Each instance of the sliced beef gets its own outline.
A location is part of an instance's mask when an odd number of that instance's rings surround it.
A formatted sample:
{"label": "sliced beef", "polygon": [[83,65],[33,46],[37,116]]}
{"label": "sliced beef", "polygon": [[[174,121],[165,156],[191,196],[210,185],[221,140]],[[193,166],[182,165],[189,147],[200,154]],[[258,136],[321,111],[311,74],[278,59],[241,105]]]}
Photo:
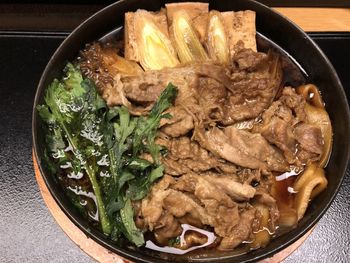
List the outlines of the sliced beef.
{"label": "sliced beef", "polygon": [[223,191],[234,199],[239,201],[248,200],[254,197],[256,191],[253,187],[247,184],[242,184],[232,179],[232,177],[224,176],[211,176],[205,175],[207,176],[203,176],[203,178]]}
{"label": "sliced beef", "polygon": [[252,232],[252,225],[256,215],[256,211],[253,207],[241,213],[239,225],[236,225],[231,231],[226,233],[218,247],[221,250],[230,250],[236,247],[244,241],[249,239],[250,236]]}
{"label": "sliced beef", "polygon": [[172,107],[166,112],[170,114],[171,114],[172,118],[168,119],[162,118],[160,124],[161,130],[166,134],[173,137],[178,137],[186,134],[193,129],[194,125],[194,123],[193,116],[186,111],[183,106],[178,106]]}
{"label": "sliced beef", "polygon": [[83,75],[93,81],[97,88],[100,94],[109,106],[119,105],[123,105],[128,108],[131,113],[135,115],[141,115],[147,113],[151,108],[152,104],[136,105],[129,101],[123,89],[123,85],[121,81],[122,77],[142,74],[143,70],[136,62],[124,59],[124,58],[118,55],[118,47],[111,45],[102,46],[100,43],[94,43],[87,46],[81,53],[78,62]]}
{"label": "sliced beef", "polygon": [[121,79],[123,83],[125,92],[130,99],[141,102],[148,101],[155,101],[163,90],[165,89],[166,85],[170,82],[179,88],[179,92],[178,96],[179,102],[185,101],[188,98],[196,95],[196,88],[198,85],[198,76],[204,76],[213,79],[229,87],[230,87],[231,82],[226,70],[223,66],[206,62],[208,63],[196,63],[188,65],[183,65],[173,68],[166,68],[162,70],[153,70],[145,72],[136,76],[127,76]]}
{"label": "sliced beef", "polygon": [[270,145],[268,143],[261,135],[248,132],[249,131],[240,130],[234,127],[228,127],[224,129],[224,131],[215,127],[208,131],[197,131],[195,138],[198,140],[202,147],[206,148],[214,154],[228,161],[240,166],[255,169],[260,169],[266,171],[268,170],[273,171],[286,171],[288,168],[284,159],[280,153]]}
{"label": "sliced beef", "polygon": [[163,212],[163,214],[158,222],[160,222],[159,223],[154,231],[154,235],[157,241],[162,245],[168,245],[168,241],[169,239],[180,235],[182,231],[182,229],[179,222],[171,213],[167,212]]}
{"label": "sliced beef", "polygon": [[224,116],[223,110],[223,106],[227,97],[228,91],[220,82],[214,79],[205,77],[199,77],[199,84],[197,89],[198,91],[198,102],[203,113],[202,112],[203,117],[199,116],[199,118],[207,122],[212,121],[210,120],[216,121],[220,121]]}
{"label": "sliced beef", "polygon": [[176,137],[186,134],[193,128],[195,123],[201,123],[207,126],[217,122],[227,125],[239,121],[256,117],[266,108],[270,105],[280,85],[280,66],[278,58],[272,55],[267,55],[242,48],[236,51],[233,61],[234,66],[228,67],[210,62],[187,64],[172,68],[165,68],[161,70],[152,70],[144,72],[135,62],[125,60],[117,55],[115,51],[96,44],[83,51],[80,63],[84,75],[94,80],[102,96],[109,106],[120,105],[126,106],[132,114],[138,115],[147,113],[170,81],[180,89],[174,107],[168,110],[175,119],[162,122],[163,131],[172,137]]}
{"label": "sliced beef", "polygon": [[283,119],[273,118],[269,124],[264,127],[261,131],[261,135],[265,137],[269,142],[275,145],[282,150],[286,159],[289,163],[294,163],[295,159],[296,147],[296,142],[295,137],[293,133],[293,129],[289,122],[288,122]]}
{"label": "sliced beef", "polygon": [[283,153],[289,164],[300,166],[311,161],[317,161],[322,154],[323,146],[323,140],[320,128],[309,123],[305,111],[305,100],[302,96],[297,94],[292,88],[287,87],[283,89],[281,97],[270,106],[262,115],[262,122],[254,127],[253,131],[258,132],[272,144],[276,145]]}
{"label": "sliced beef", "polygon": [[301,123],[295,127],[294,132],[296,139],[299,144],[299,150],[297,154],[298,159],[305,164],[309,161],[317,161],[323,152],[323,148],[324,142],[321,130],[318,126],[310,124],[305,123]]}
{"label": "sliced beef", "polygon": [[259,170],[249,169],[245,168],[238,172],[239,178],[242,183],[248,184],[254,186],[254,187],[260,183],[261,179],[261,171]]}
{"label": "sliced beef", "polygon": [[270,195],[268,191],[262,187],[259,187],[254,198],[254,202],[264,206],[268,208],[269,212],[269,228],[271,232],[273,232],[278,224],[278,221],[280,217],[280,213],[278,208],[276,199]]}
{"label": "sliced beef", "polygon": [[250,72],[256,70],[260,67],[264,67],[264,63],[268,63],[268,57],[265,53],[257,52],[256,52],[251,49],[246,49],[238,45],[237,47],[236,45],[236,52],[233,58],[233,62],[237,65],[240,70],[246,70]]}
{"label": "sliced beef", "polygon": [[236,200],[248,200],[254,197],[255,191],[253,187],[235,182],[234,177],[215,175],[200,175],[193,173],[189,173],[177,178],[173,178],[167,175],[152,187],[151,193],[142,201],[140,212],[147,230],[155,230],[155,237],[161,244],[165,244],[169,238],[174,237],[179,235],[179,222],[186,222],[200,227],[207,226],[213,227],[216,234],[223,239],[221,249],[232,248],[238,245],[243,241],[248,239],[252,229],[252,224],[255,214],[255,209],[251,207],[245,207],[236,203]]}
{"label": "sliced beef", "polygon": [[238,65],[237,69],[233,71],[231,78],[232,79],[231,92],[225,104],[224,113],[223,124],[228,125],[238,121],[254,118],[264,111],[272,102],[281,86],[282,72],[280,62],[277,56],[271,54],[266,58],[264,54],[254,52],[250,50],[242,49],[235,54],[234,62]]}
{"label": "sliced beef", "polygon": [[192,171],[197,173],[207,171],[213,169],[225,173],[231,174],[235,173],[236,169],[234,165],[229,163],[214,156],[205,149],[200,146],[197,142],[191,141],[189,137],[180,137],[176,138],[167,138],[158,138],[157,143],[166,147],[168,151],[167,155],[162,158],[162,162],[165,167],[165,171],[169,174],[174,176],[178,176]]}

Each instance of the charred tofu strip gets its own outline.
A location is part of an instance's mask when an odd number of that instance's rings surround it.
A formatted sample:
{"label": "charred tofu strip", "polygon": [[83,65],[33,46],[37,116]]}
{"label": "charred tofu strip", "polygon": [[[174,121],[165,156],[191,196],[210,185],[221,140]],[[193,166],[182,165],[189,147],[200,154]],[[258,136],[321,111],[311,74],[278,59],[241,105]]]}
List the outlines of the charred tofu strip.
{"label": "charred tofu strip", "polygon": [[242,40],[245,48],[250,48],[254,51],[257,51],[256,42],[256,29],[255,20],[256,16],[255,12],[250,10],[245,10],[247,11],[243,11],[235,12],[234,21],[233,26],[234,34],[231,39],[232,43],[236,43],[240,40]]}
{"label": "charred tofu strip", "polygon": [[208,3],[203,3],[187,2],[185,3],[176,3],[166,4],[166,9],[169,25],[172,25],[173,21],[174,14],[178,11],[182,10],[186,12],[190,18],[192,24],[202,44],[203,43],[205,42],[206,34],[206,30],[208,21],[209,5]]}
{"label": "charred tofu strip", "polygon": [[179,63],[175,51],[169,38],[167,21],[165,13],[161,11],[157,13],[150,12],[143,10],[139,10],[135,12],[129,12],[125,14],[125,58],[139,62],[145,70],[158,70],[167,67],[174,67]]}
{"label": "charred tofu strip", "polygon": [[256,42],[256,35],[255,16],[255,12],[250,10],[245,11],[231,12],[224,12],[222,13],[228,33],[229,37],[229,45],[230,49],[231,57],[236,53],[234,48],[239,41],[243,41],[244,48],[249,48],[256,52],[257,51]]}

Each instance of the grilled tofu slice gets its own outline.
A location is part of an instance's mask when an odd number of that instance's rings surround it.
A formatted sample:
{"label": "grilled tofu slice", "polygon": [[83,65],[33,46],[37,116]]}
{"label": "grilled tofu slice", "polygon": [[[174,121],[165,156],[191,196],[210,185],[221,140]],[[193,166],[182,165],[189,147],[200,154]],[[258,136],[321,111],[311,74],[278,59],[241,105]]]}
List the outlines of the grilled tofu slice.
{"label": "grilled tofu slice", "polygon": [[234,55],[235,49],[236,44],[242,40],[244,48],[249,48],[253,50],[253,51],[257,51],[256,40],[255,12],[250,10],[241,11],[235,12],[232,11],[228,12],[223,12],[221,13],[223,17],[229,37],[229,45],[231,57]]}

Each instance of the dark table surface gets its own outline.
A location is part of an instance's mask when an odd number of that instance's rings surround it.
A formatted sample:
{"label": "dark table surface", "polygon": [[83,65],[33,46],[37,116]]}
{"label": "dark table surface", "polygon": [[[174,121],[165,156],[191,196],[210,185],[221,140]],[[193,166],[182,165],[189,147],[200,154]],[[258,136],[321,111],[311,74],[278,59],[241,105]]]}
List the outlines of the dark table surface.
{"label": "dark table surface", "polygon": [[[31,151],[32,147],[31,128],[31,119],[32,105],[37,83],[42,72],[51,55],[64,38],[64,35],[50,34],[37,34],[0,32],[0,262],[94,262],[68,238],[56,223],[50,214],[43,201],[36,183],[33,169]],[[338,195],[330,208],[317,225],[311,235],[303,245],[284,262],[350,262],[349,246],[350,224],[350,173],[349,168],[345,179]],[[318,34],[313,37],[333,62],[346,89],[348,100],[350,96],[350,36],[345,34]]]}

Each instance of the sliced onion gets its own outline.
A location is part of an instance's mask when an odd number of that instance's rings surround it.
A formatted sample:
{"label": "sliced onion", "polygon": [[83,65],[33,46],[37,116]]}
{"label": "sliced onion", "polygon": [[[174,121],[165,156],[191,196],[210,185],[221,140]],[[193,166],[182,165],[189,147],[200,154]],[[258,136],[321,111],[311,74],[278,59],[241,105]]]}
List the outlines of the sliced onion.
{"label": "sliced onion", "polygon": [[320,167],[325,167],[329,159],[332,147],[332,128],[330,119],[328,114],[325,109],[323,100],[319,91],[317,87],[313,84],[308,84],[300,86],[296,89],[296,92],[304,97],[307,102],[305,106],[305,109],[309,122],[318,126],[321,130],[324,141],[323,153],[320,159],[319,164]]}
{"label": "sliced onion", "polygon": [[322,108],[318,108],[307,103],[306,102],[305,109],[309,122],[319,127],[321,130],[324,142],[323,148],[323,152],[320,159],[319,164],[320,167],[325,167],[329,159],[331,153],[332,147],[332,128],[330,119],[328,113]]}
{"label": "sliced onion", "polygon": [[313,84],[307,84],[305,85],[299,86],[296,90],[296,92],[304,97],[306,101],[307,101],[314,106],[318,108],[324,108],[324,103],[321,96],[319,91],[317,87]]}
{"label": "sliced onion", "polygon": [[293,187],[297,193],[295,197],[295,203],[294,203],[296,211],[297,211],[298,221],[304,216],[310,200],[312,199],[325,189],[327,186],[328,182],[325,176],[323,169],[318,167],[314,164],[310,164],[306,169],[300,177],[298,178]]}

